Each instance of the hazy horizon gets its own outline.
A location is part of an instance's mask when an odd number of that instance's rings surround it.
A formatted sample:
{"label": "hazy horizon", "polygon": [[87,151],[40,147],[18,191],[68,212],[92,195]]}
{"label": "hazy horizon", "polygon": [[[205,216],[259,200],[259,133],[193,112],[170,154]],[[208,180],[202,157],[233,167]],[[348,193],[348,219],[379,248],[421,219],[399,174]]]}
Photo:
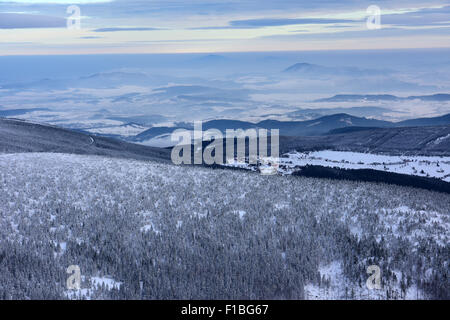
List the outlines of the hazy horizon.
{"label": "hazy horizon", "polygon": [[[59,0],[0,0],[0,55],[135,53],[242,52],[284,50],[288,51],[305,50],[424,48],[450,47],[448,16],[450,12],[450,3],[446,1],[423,1],[419,0],[383,1],[301,1],[286,0],[274,2],[266,0],[215,1],[203,0],[190,1],[176,0],[168,1],[109,0],[75,1]],[[369,27],[367,21],[378,25]]]}
{"label": "hazy horizon", "polygon": [[151,127],[172,126],[179,122],[191,122],[197,120],[229,119],[257,122],[264,120],[309,120],[334,113],[347,113],[355,116],[395,122],[420,117],[435,117],[450,113],[449,100],[398,99],[394,101],[376,98],[343,101],[323,100],[338,95],[393,95],[401,98],[450,92],[450,37],[448,17],[450,5],[447,1],[424,2],[416,0],[395,1],[325,1],[315,2],[285,0],[275,4],[270,1],[181,1],[111,1],[21,0],[17,1],[0,1],[0,108],[4,114],[43,123],[107,134],[122,132],[132,123],[129,134],[136,134]]}

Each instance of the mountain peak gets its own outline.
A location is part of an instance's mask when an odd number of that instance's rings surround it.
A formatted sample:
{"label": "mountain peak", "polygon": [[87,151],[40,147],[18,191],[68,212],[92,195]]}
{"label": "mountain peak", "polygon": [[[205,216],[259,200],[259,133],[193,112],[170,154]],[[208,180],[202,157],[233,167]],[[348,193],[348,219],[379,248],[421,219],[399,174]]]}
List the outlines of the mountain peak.
{"label": "mountain peak", "polygon": [[297,63],[291,66],[284,70],[284,72],[293,72],[306,71],[310,71],[314,68],[320,67],[320,66],[308,63],[300,62],[302,63]]}

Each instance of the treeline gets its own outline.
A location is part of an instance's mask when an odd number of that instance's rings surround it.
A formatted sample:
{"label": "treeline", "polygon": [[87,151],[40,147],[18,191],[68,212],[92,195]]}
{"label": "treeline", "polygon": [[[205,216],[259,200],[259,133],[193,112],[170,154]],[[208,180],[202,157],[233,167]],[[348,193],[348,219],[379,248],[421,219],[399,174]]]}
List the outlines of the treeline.
{"label": "treeline", "polygon": [[450,183],[443,181],[439,179],[402,174],[370,169],[350,169],[326,167],[322,166],[308,165],[293,173],[294,176],[298,176],[322,178],[335,179],[339,180],[362,181],[392,184],[402,186],[407,186],[446,193],[450,193]]}

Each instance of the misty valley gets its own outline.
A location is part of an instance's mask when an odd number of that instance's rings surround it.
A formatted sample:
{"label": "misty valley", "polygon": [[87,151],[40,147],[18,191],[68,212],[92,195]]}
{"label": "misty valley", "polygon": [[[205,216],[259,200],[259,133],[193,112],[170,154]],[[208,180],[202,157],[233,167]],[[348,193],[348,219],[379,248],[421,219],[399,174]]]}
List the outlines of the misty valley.
{"label": "misty valley", "polygon": [[[193,53],[115,54],[0,56],[0,269],[0,300],[311,300],[429,300],[450,298],[450,78],[449,49],[424,49]],[[212,316],[212,309],[195,309],[191,303],[185,313],[201,312]],[[122,30],[101,29],[95,34],[121,34]],[[226,132],[241,132],[243,136],[228,138]],[[203,132],[199,137],[196,126],[201,120]],[[253,32],[254,25],[246,25],[245,32]]]}

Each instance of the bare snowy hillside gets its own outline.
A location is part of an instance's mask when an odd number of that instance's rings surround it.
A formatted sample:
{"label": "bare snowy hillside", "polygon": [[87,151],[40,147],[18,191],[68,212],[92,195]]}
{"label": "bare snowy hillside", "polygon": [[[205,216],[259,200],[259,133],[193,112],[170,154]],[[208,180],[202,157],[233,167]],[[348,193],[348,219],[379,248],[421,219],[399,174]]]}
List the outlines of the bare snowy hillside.
{"label": "bare snowy hillside", "polygon": [[[449,298],[450,208],[450,195],[446,194],[390,185],[285,176],[262,176],[255,173],[195,167],[178,167],[169,164],[93,156],[42,153],[0,154],[0,298],[48,299],[52,298],[127,299],[279,299],[315,299],[319,298],[348,299]],[[82,288],[74,291],[66,288],[67,268],[72,265],[79,265],[82,275]],[[367,268],[372,265],[380,266],[382,290],[371,290],[366,288]]]}
{"label": "bare snowy hillside", "polygon": [[[284,155],[279,159],[279,174],[290,174],[306,166],[311,165],[327,167],[334,167],[346,169],[371,169],[381,171],[417,176],[437,178],[450,183],[450,157],[446,156],[395,156],[370,153],[365,153],[325,150],[311,152],[291,152]],[[254,169],[249,165],[240,163],[236,164],[231,163],[226,166],[238,166],[243,168]]]}

